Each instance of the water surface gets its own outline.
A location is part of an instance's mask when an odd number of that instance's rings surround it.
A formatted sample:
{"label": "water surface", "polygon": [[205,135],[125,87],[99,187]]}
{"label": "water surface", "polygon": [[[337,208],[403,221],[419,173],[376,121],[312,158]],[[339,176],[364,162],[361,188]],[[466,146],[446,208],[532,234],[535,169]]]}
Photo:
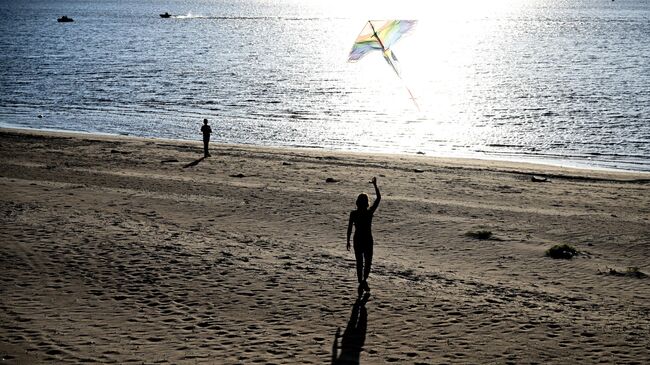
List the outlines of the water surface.
{"label": "water surface", "polygon": [[[650,1],[467,1],[432,4],[414,1],[386,2],[224,0],[220,1],[30,1],[8,0],[0,3],[0,47],[0,124],[7,126],[109,133],[162,138],[200,139],[201,119],[210,118],[220,142],[278,146],[302,146],[337,149],[541,161],[570,165],[650,170]],[[379,54],[371,54],[357,63],[345,62],[352,43],[367,19],[418,18],[418,28],[394,46],[404,78],[398,79]],[[75,18],[74,23],[56,23],[61,14]],[[405,87],[412,89],[420,109],[411,101]],[[166,20],[157,15],[166,11],[176,15]]]}

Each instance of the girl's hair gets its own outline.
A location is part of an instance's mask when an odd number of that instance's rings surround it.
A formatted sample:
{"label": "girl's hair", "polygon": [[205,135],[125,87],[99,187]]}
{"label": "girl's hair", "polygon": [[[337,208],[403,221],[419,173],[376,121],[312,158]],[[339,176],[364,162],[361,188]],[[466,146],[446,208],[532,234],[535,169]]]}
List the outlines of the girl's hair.
{"label": "girl's hair", "polygon": [[357,208],[367,208],[369,205],[368,199],[368,195],[364,193],[360,193],[357,198],[356,203]]}

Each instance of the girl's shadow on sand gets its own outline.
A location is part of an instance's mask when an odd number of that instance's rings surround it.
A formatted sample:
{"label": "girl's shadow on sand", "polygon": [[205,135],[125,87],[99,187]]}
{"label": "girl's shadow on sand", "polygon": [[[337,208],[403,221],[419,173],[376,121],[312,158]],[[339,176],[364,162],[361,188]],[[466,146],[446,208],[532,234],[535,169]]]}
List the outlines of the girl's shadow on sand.
{"label": "girl's shadow on sand", "polygon": [[[365,305],[369,298],[369,293],[366,293],[356,301],[352,308],[352,313],[346,328],[342,336],[340,334],[340,327],[337,330],[332,348],[332,359],[331,363],[334,365],[345,364],[360,364],[360,354],[365,343],[367,327],[367,312]],[[342,339],[339,346],[339,338]],[[340,353],[337,351],[340,349]]]}

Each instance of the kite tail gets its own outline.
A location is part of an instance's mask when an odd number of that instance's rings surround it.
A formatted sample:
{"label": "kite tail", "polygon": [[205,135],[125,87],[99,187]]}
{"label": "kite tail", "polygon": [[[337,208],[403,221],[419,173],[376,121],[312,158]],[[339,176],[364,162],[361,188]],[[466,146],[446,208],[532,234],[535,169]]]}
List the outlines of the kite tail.
{"label": "kite tail", "polygon": [[386,61],[392,68],[397,75],[397,76],[401,78],[401,76],[396,63],[397,59],[393,52],[389,49],[388,49],[383,52],[383,55]]}
{"label": "kite tail", "polygon": [[384,57],[387,62],[393,69],[399,78],[402,82],[409,94],[411,98],[419,113],[421,110],[413,94],[406,84],[406,83],[402,77],[398,68],[397,58],[393,52],[389,48],[383,52]]}
{"label": "kite tail", "polygon": [[402,82],[409,94],[411,99],[419,112],[421,111],[419,106],[413,94],[404,81],[401,76],[396,64],[398,62],[395,54],[389,49],[385,47],[380,37],[379,37],[375,28],[371,21],[367,21],[373,31],[373,35],[378,42],[383,52],[382,52],[384,57],[387,62],[393,69]]}

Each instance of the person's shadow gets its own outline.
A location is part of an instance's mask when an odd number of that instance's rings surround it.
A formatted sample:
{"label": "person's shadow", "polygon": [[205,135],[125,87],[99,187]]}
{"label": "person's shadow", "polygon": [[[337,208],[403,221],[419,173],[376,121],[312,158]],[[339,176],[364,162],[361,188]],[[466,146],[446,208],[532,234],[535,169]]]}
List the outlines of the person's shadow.
{"label": "person's shadow", "polygon": [[[367,327],[367,312],[365,305],[368,300],[370,294],[366,293],[363,297],[359,297],[354,304],[352,308],[352,313],[346,328],[342,336],[340,334],[340,327],[337,330],[332,348],[332,365],[347,364],[360,364],[360,354],[363,349],[365,342]],[[339,338],[342,339],[339,346]],[[340,353],[337,351],[340,349]]]}
{"label": "person's shadow", "polygon": [[183,166],[183,168],[187,168],[192,167],[197,165],[206,158],[204,157],[202,157],[198,159]]}

